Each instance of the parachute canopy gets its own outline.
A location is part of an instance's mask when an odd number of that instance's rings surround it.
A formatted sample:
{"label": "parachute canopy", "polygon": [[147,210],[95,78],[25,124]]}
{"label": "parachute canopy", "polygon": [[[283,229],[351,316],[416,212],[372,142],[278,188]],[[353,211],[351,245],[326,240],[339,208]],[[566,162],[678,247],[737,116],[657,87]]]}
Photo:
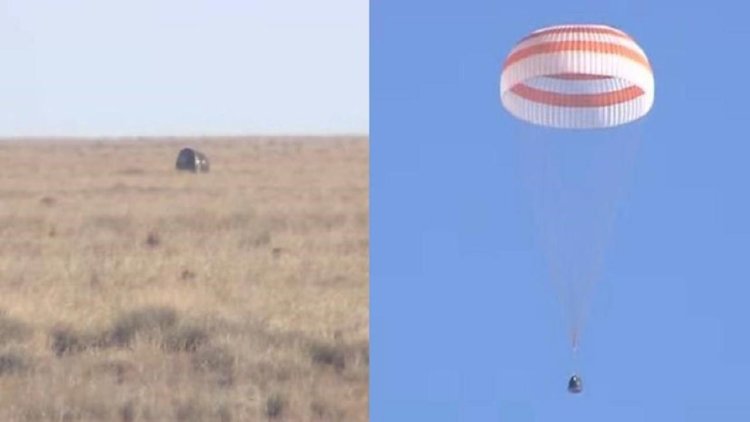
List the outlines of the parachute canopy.
{"label": "parachute canopy", "polygon": [[503,67],[500,86],[502,104],[513,116],[530,123],[547,127],[580,129],[613,127],[635,121],[648,113],[654,101],[654,77],[650,63],[644,52],[630,36],[620,30],[604,25],[560,25],[543,28],[533,32],[517,43],[508,56]]}

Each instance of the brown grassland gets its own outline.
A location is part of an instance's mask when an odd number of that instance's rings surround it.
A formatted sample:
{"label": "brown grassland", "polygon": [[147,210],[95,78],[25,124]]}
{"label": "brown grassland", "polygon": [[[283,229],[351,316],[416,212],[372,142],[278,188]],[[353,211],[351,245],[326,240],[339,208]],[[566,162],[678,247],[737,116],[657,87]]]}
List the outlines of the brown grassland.
{"label": "brown grassland", "polygon": [[[368,138],[342,137],[338,138],[258,138],[87,140],[5,140],[0,146],[0,421],[367,421],[369,367]],[[179,173],[173,167],[178,150],[188,144],[206,153],[211,161],[210,174]]]}

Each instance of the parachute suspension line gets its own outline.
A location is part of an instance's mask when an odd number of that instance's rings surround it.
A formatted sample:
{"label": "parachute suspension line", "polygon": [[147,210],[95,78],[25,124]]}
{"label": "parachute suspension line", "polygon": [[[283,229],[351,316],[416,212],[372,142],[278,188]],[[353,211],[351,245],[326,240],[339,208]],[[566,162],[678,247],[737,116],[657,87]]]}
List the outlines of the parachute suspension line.
{"label": "parachute suspension line", "polygon": [[[602,229],[598,240],[599,244],[592,253],[592,259],[588,271],[584,274],[579,274],[582,281],[579,292],[574,293],[580,303],[573,306],[574,314],[572,343],[575,353],[580,344],[580,335],[590,315],[593,296],[597,282],[601,280],[604,270],[608,245],[612,241],[620,206],[630,185],[637,154],[643,142],[643,132],[641,122],[636,122],[624,129],[628,134],[620,135],[623,139],[614,139],[622,146],[615,151],[617,160],[610,159],[606,161],[620,165],[611,174],[611,179],[607,187],[612,189],[610,194],[602,199],[603,214]],[[604,130],[601,136],[603,142],[612,141],[608,137],[610,130]]]}
{"label": "parachute suspension line", "polygon": [[570,283],[566,283],[564,273],[564,263],[559,255],[554,252],[562,246],[559,229],[546,218],[545,209],[563,209],[562,199],[559,193],[563,191],[563,182],[555,162],[552,152],[549,147],[549,139],[544,139],[538,127],[523,127],[520,131],[520,149],[521,161],[531,200],[533,221],[537,229],[536,237],[538,242],[543,246],[544,256],[547,262],[546,266],[549,278],[554,287],[562,315],[568,328],[571,342],[578,336],[579,327],[577,326],[575,292]]}
{"label": "parachute suspension line", "polygon": [[[537,228],[537,235],[548,264],[549,278],[555,288],[568,328],[570,345],[575,353],[580,346],[581,333],[591,311],[590,307],[595,286],[601,278],[605,260],[606,244],[610,242],[619,203],[626,186],[635,155],[641,143],[641,131],[631,132],[626,136],[616,136],[609,130],[597,130],[591,139],[579,139],[583,144],[570,149],[557,138],[556,131],[545,134],[543,128],[526,126],[519,129],[520,149],[525,180],[532,204],[533,219]],[[596,195],[593,209],[584,210],[578,202],[580,192],[585,192],[587,186],[563,180],[564,167],[572,164],[564,160],[567,155],[572,153],[577,155],[582,152],[593,156],[591,167],[571,167],[576,172],[591,170],[591,180],[602,179],[593,184],[600,191]],[[632,128],[641,129],[637,123]],[[581,234],[577,230],[590,231]]]}

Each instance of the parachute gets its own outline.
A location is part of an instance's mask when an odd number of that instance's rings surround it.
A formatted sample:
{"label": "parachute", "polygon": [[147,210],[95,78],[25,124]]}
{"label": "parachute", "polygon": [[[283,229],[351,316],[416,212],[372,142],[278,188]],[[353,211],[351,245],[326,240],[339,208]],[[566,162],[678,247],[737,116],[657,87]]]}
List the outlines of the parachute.
{"label": "parachute", "polygon": [[654,102],[654,77],[649,61],[644,52],[630,36],[619,30],[603,25],[565,25],[543,28],[532,33],[520,41],[510,53],[504,64],[500,84],[502,103],[511,114],[524,121],[538,125],[559,128],[601,128],[612,127],[632,122],[647,114]]}
{"label": "parachute", "polygon": [[550,276],[560,289],[569,325],[571,344],[575,356],[592,286],[600,276],[605,246],[616,212],[616,205],[621,194],[641,137],[638,121],[650,112],[654,102],[654,76],[648,57],[632,37],[620,30],[606,25],[581,24],[552,26],[539,29],[522,38],[509,53],[504,63],[500,80],[501,105],[520,123],[520,150],[541,240],[548,257]]}

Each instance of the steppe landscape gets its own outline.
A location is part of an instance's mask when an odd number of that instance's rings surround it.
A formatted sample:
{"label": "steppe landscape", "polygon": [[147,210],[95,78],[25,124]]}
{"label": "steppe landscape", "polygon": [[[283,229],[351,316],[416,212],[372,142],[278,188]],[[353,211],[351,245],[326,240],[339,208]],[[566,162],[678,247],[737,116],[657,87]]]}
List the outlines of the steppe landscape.
{"label": "steppe landscape", "polygon": [[[61,139],[3,140],[0,148],[0,421],[367,421],[369,365],[368,274],[368,149],[368,137],[290,138],[139,139],[91,140]],[[182,146],[191,146],[207,154],[212,164],[210,173],[196,174],[174,171],[175,159]]]}

